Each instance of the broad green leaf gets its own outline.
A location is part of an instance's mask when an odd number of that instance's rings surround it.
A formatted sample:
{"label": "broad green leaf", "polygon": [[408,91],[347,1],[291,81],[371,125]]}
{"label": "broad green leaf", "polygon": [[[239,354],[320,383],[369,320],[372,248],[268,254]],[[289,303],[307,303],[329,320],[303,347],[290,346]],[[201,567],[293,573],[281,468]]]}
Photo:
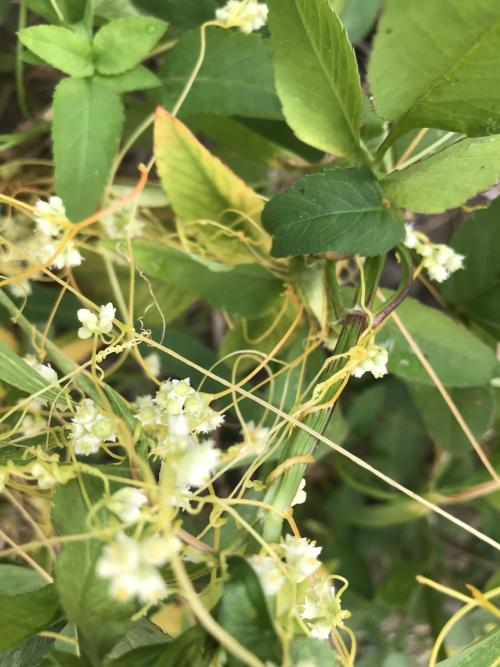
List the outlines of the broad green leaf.
{"label": "broad green leaf", "polygon": [[[206,29],[206,51],[202,66],[180,110],[183,116],[195,113],[210,113],[226,116],[235,115],[247,117],[278,119],[282,118],[279,100],[275,91],[272,55],[270,42],[259,35],[234,32],[215,27]],[[170,109],[174,107],[195,67],[200,52],[200,30],[193,30],[183,35],[173,49],[169,51],[160,70],[160,78],[165,82],[160,98],[164,106]]]}
{"label": "broad green leaf", "polygon": [[492,667],[500,654],[500,629],[498,628],[485,637],[452,657],[438,663],[436,667]]}
{"label": "broad green leaf", "polygon": [[51,648],[54,642],[52,638],[34,636],[18,644],[12,649],[0,652],[0,667],[35,667],[40,664]]}
{"label": "broad green leaf", "polygon": [[318,665],[322,665],[330,667],[336,667],[340,665],[335,652],[327,642],[310,637],[297,637],[292,642],[290,648],[290,654],[294,664],[298,665],[303,664]]}
{"label": "broad green leaf", "polygon": [[452,237],[450,244],[455,251],[465,256],[464,269],[453,274],[441,287],[441,292],[446,300],[488,328],[500,327],[500,310],[498,306],[500,295],[500,279],[498,269],[500,262],[500,197],[487,209],[478,212],[461,226]]}
{"label": "broad green leaf", "polygon": [[489,137],[462,140],[441,150],[433,155],[402,170],[393,172],[382,181],[383,192],[391,202],[399,206],[421,213],[439,213],[451,208],[459,206],[474,196],[500,181],[500,134]]}
{"label": "broad green leaf", "polygon": [[[487,383],[495,374],[498,365],[494,352],[486,345],[462,326],[443,313],[422,304],[409,297],[397,310],[397,314],[445,386],[464,387],[478,386]],[[389,351],[389,371],[404,379],[429,384],[434,384],[392,319],[391,319],[377,335],[377,342],[387,347]]]}
{"label": "broad green leaf", "polygon": [[47,582],[36,570],[11,564],[3,563],[0,566],[0,595],[14,595],[33,591],[46,586]]}
{"label": "broad green leaf", "polygon": [[20,41],[34,54],[51,65],[72,76],[79,77],[88,77],[94,73],[94,67],[91,43],[87,38],[67,28],[56,26],[41,25],[22,29],[18,34]]}
{"label": "broad green leaf", "polygon": [[210,153],[196,138],[183,123],[163,109],[158,108],[155,126],[155,154],[159,173],[164,188],[178,217],[185,221],[201,219],[220,220],[228,209],[239,211],[253,218],[258,218],[263,207],[262,198],[258,195],[217,158]]}
{"label": "broad green leaf", "polygon": [[213,268],[220,269],[214,271],[191,256],[173,248],[145,241],[135,241],[133,245],[135,261],[145,274],[168,284],[177,286],[197,295],[215,307],[224,309],[231,313],[243,316],[260,315],[275,306],[283,287],[281,282],[262,266],[241,264],[233,268],[212,261]]}
{"label": "broad green leaf", "polygon": [[330,251],[358,254],[368,256],[382,254],[401,242],[404,237],[404,226],[398,213],[383,202],[381,191],[376,180],[367,168],[332,168],[307,176],[277,195],[266,205],[263,215],[265,229],[274,236],[272,254],[277,257],[292,256]]}
{"label": "broad green leaf", "polygon": [[[135,5],[147,12],[160,17],[170,22],[177,31],[183,31],[188,30],[200,25],[206,21],[215,18],[215,12],[217,7],[225,4],[225,0],[162,0],[162,3],[157,0],[135,0]],[[110,0],[104,0],[106,3]]]}
{"label": "broad green leaf", "polygon": [[[437,389],[414,383],[409,387],[419,409],[430,436],[437,444],[452,453],[459,454],[470,452],[471,445],[441,396]],[[480,440],[490,425],[493,417],[493,396],[490,388],[484,387],[469,387],[449,390],[450,395],[475,437]]]}
{"label": "broad green leaf", "polygon": [[[81,20],[88,0],[57,0],[57,5],[65,20],[69,24],[74,24]],[[46,0],[27,0],[27,6],[35,13],[44,18],[49,22],[59,24],[59,18],[55,11],[51,2]],[[111,0],[105,0],[108,2]]]}
{"label": "broad green leaf", "polygon": [[110,76],[96,75],[94,79],[113,88],[116,92],[121,93],[154,88],[161,86],[161,82],[157,76],[147,68],[141,65],[138,65],[133,68],[121,74]]}
{"label": "broad green leaf", "polygon": [[[222,627],[247,649],[263,661],[270,661],[280,664],[282,657],[282,648],[278,637],[274,629],[265,598],[258,578],[252,567],[241,557],[233,556],[228,559],[228,567],[229,579],[225,584],[221,600],[218,607],[217,618]],[[228,667],[239,667],[245,664],[233,655],[228,655]]]}
{"label": "broad green leaf", "polygon": [[[76,625],[83,653],[93,665],[100,665],[102,657],[122,638],[135,606],[131,603],[119,603],[110,596],[107,583],[95,573],[95,568],[102,546],[101,541],[87,538],[65,544],[58,558],[56,568],[56,585],[62,606],[68,619]],[[77,480],[72,480],[68,484],[58,487],[52,513],[52,521],[59,535],[74,535],[88,532],[87,517],[88,507]],[[84,476],[80,479],[91,503],[95,503],[103,495],[103,482],[96,477]]]}
{"label": "broad green leaf", "polygon": [[[353,44],[357,44],[363,40],[372,28],[375,22],[382,5],[382,0],[345,0],[345,2],[340,1],[341,8],[338,14],[350,40]],[[336,9],[336,2],[334,1],[334,6]]]}
{"label": "broad green leaf", "polygon": [[50,626],[60,615],[57,593],[54,585],[47,585],[42,588],[14,595],[0,594],[0,651],[11,648],[21,641]]}
{"label": "broad green leaf", "polygon": [[93,8],[95,15],[99,16],[111,21],[120,18],[128,16],[135,16],[140,15],[139,11],[131,0],[93,0]]}
{"label": "broad green leaf", "polygon": [[393,122],[390,138],[394,139],[413,127],[431,127],[445,129],[473,136],[480,136],[500,132],[500,89],[496,84],[500,62],[498,46],[500,38],[500,4],[494,0],[388,0],[385,4],[385,12],[380,23],[369,67],[369,79],[377,110],[381,116]]}
{"label": "broad green leaf", "polygon": [[115,660],[121,658],[135,649],[146,647],[153,647],[156,651],[169,642],[169,637],[155,624],[146,618],[142,618],[130,625],[125,635],[107,656],[107,660]]}
{"label": "broad green leaf", "polygon": [[95,68],[101,75],[114,75],[123,73],[137,65],[150,51],[164,34],[167,28],[167,23],[153,17],[139,16],[127,16],[112,21],[101,28],[94,37],[93,45],[95,56]]}
{"label": "broad green leaf", "polygon": [[57,85],[54,97],[53,141],[54,145],[56,189],[64,201],[69,218],[74,221],[85,218],[96,210],[105,188],[113,160],[118,147],[123,121],[123,108],[118,94],[109,87],[95,80],[65,79]]}
{"label": "broad green leaf", "polygon": [[[45,388],[49,387],[49,383],[36,371],[0,340],[0,380],[18,388],[27,393],[35,393]],[[43,393],[44,398],[53,399],[58,395],[59,390],[52,388]]]}
{"label": "broad green leaf", "polygon": [[359,131],[362,97],[358,70],[354,53],[343,28],[328,0],[269,0],[269,19],[275,62],[277,87],[287,122],[301,140],[317,148],[357,162],[363,162],[363,155],[359,143]]}
{"label": "broad green leaf", "polygon": [[183,123],[160,107],[157,111],[154,138],[154,147],[158,170],[162,184],[177,216],[184,225],[184,234],[189,233],[186,224],[195,221],[215,221],[223,224],[222,230],[215,225],[191,225],[189,230],[209,252],[229,255],[231,263],[254,261],[254,255],[237,235],[226,233],[223,228],[235,228],[239,235],[243,234],[254,246],[259,245],[267,251],[271,241],[260,226],[260,216],[263,206],[263,200],[223,163],[203,146]]}

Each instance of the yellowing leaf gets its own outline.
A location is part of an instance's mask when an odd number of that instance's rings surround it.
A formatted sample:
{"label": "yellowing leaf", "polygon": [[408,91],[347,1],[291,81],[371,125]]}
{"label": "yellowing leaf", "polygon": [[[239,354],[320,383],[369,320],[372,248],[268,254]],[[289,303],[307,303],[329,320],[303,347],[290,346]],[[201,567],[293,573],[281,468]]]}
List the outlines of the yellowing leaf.
{"label": "yellowing leaf", "polygon": [[[157,166],[161,181],[176,214],[181,222],[204,221],[203,243],[208,243],[206,230],[212,228],[214,234],[218,235],[217,243],[222,244],[235,238],[240,249],[245,256],[245,244],[234,235],[244,233],[247,243],[258,244],[263,251],[270,248],[270,238],[260,225],[260,217],[263,206],[263,200],[235,174],[215,156],[206,149],[183,123],[162,108],[158,108],[155,121],[154,144]],[[205,221],[212,221],[221,224],[209,226]],[[193,230],[193,225],[186,228]]]}

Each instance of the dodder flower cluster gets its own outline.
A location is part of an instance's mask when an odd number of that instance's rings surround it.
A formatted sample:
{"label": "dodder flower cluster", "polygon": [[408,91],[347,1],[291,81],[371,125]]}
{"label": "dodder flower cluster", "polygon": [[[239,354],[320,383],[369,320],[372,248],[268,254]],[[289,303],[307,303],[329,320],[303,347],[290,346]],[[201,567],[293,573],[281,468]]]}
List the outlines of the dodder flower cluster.
{"label": "dodder flower cluster", "polygon": [[225,27],[238,27],[243,33],[250,33],[259,29],[266,25],[268,13],[268,6],[264,3],[260,3],[255,0],[229,0],[226,5],[216,10],[216,18],[225,23]]}
{"label": "dodder flower cluster", "polygon": [[426,235],[420,232],[416,232],[411,225],[407,225],[405,244],[407,248],[414,249],[422,258],[422,264],[431,279],[440,283],[448,279],[451,274],[458,270],[463,268],[464,256],[455,252],[453,249],[445,244],[438,244],[432,243]]}

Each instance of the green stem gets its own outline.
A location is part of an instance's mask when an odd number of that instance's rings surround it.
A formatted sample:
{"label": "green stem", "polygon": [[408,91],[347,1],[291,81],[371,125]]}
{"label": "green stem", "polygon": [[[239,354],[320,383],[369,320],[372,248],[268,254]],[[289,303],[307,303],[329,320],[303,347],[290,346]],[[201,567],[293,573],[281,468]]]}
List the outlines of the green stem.
{"label": "green stem", "polygon": [[[263,502],[271,504],[280,512],[284,512],[289,508],[297,490],[307,465],[302,463],[291,466],[270,485]],[[346,314],[341,332],[334,351],[334,355],[344,354],[356,344],[367,325],[367,315],[361,311],[353,310]],[[316,440],[303,431],[297,430],[291,435],[290,440],[283,448],[278,465],[290,458],[312,454],[316,446]],[[269,542],[277,542],[281,534],[283,519],[274,512],[269,512],[265,520],[263,537]],[[305,424],[321,434],[325,429],[335,406],[323,410],[311,413],[303,420]],[[318,383],[325,381],[343,368],[347,360],[342,356],[334,362],[323,374]],[[332,399],[342,385],[343,379],[339,379],[329,389],[324,399],[325,402]]]}
{"label": "green stem", "polygon": [[[24,64],[22,60],[23,46],[22,42],[18,38],[16,48],[16,65],[15,70],[16,88],[19,108],[24,118],[29,118],[29,113],[26,100],[26,92],[24,84],[23,75]],[[25,27],[27,18],[26,0],[20,0],[19,8],[18,27],[19,32]]]}

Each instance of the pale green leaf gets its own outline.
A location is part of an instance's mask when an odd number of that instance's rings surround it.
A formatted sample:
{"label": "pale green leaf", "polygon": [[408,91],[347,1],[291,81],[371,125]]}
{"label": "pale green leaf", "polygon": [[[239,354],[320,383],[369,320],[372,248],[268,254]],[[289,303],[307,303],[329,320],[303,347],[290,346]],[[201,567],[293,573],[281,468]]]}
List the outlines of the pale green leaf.
{"label": "pale green leaf", "polygon": [[54,67],[72,76],[79,77],[91,76],[94,72],[91,42],[83,36],[65,27],[57,26],[40,25],[22,29],[18,34],[20,41],[34,54]]}
{"label": "pale green leaf", "polygon": [[398,213],[384,204],[378,183],[367,168],[352,167],[343,169],[333,168],[307,176],[277,195],[266,205],[263,215],[264,226],[274,239],[272,253],[276,257],[292,256],[330,251],[357,254],[368,256],[385,253],[404,239],[404,227]]}
{"label": "pale green leaf", "polygon": [[92,0],[94,14],[102,17],[108,20],[113,20],[128,16],[135,16],[140,15],[139,10],[133,4],[132,0]]}
{"label": "pale green leaf", "polygon": [[0,595],[12,595],[30,592],[45,587],[47,582],[40,573],[33,569],[3,562],[0,566]]}
{"label": "pale green leaf", "polygon": [[44,398],[55,398],[60,391],[55,389],[48,389],[49,384],[37,371],[30,366],[13,351],[0,340],[0,380],[30,394],[35,393],[43,389],[47,389],[43,394]]}
{"label": "pale green leaf", "polygon": [[389,200],[396,205],[421,213],[438,213],[461,205],[478,193],[486,190],[500,180],[500,134],[489,137],[463,139],[443,149],[435,154],[400,171],[395,171],[382,181],[383,190]]}
{"label": "pale green leaf", "polygon": [[54,110],[53,133],[56,187],[58,195],[63,199],[70,219],[76,221],[84,218],[96,210],[105,188],[111,167],[119,142],[123,121],[123,111],[119,95],[109,87],[93,80],[65,79],[58,84],[54,97]]}
{"label": "pale green leaf", "polygon": [[[337,0],[341,6],[341,10],[337,12],[347,32],[349,39],[353,44],[357,44],[363,40],[372,28],[375,22],[382,5],[382,0],[345,0],[345,2]],[[336,7],[335,1],[333,6]]]}
{"label": "pale green leaf", "polygon": [[[206,30],[206,51],[201,68],[181,108],[181,114],[186,115],[194,113],[213,113],[219,115],[236,115],[246,117],[278,119],[282,118],[279,100],[275,91],[272,55],[269,41],[256,34],[244,34],[213,27]],[[194,30],[185,34],[167,55],[160,70],[160,77],[165,82],[161,94],[161,102],[171,110],[180,96],[196,64],[200,50],[200,30]]]}
{"label": "pale green leaf", "polygon": [[135,241],[133,245],[135,261],[146,275],[195,294],[215,307],[224,309],[231,313],[243,316],[258,316],[275,306],[283,288],[282,283],[272,274],[263,267],[258,265],[239,264],[233,268],[213,262],[212,270],[195,258],[173,248],[145,241]]}
{"label": "pale green leaf", "polygon": [[438,663],[436,667],[492,667],[500,654],[500,629],[498,628],[485,637],[459,653],[445,660]]}
{"label": "pale green leaf", "polygon": [[269,18],[275,62],[277,87],[287,122],[301,140],[317,148],[357,162],[364,161],[359,142],[362,96],[358,70],[353,50],[342,26],[328,0],[269,0]]}
{"label": "pale green leaf", "polygon": [[500,88],[497,83],[500,64],[500,2],[493,0],[387,0],[384,16],[380,23],[369,68],[369,79],[377,110],[381,116],[393,122],[391,138],[396,138],[412,127],[432,127],[446,129],[473,136],[500,133]]}
{"label": "pale green leaf", "polygon": [[154,88],[161,86],[161,81],[156,75],[147,68],[141,65],[138,65],[133,68],[121,74],[109,76],[100,75],[96,75],[94,79],[109,86],[119,93],[123,93],[138,90],[142,90]]}
{"label": "pale green leaf", "polygon": [[[241,239],[242,234],[265,251],[270,248],[270,240],[260,225],[260,216],[263,206],[263,200],[222,162],[202,145],[183,123],[163,109],[158,107],[154,135],[154,147],[158,170],[162,184],[177,216],[184,224],[184,233],[190,232],[198,239],[198,243],[218,257],[226,257],[234,264],[254,261],[255,256]],[[225,232],[225,228],[237,228],[238,235]],[[223,224],[222,229],[215,224],[203,224],[204,221],[213,221]],[[198,225],[186,225],[197,221],[203,221]]]}
{"label": "pale green leaf", "polygon": [[[466,387],[484,385],[495,375],[497,367],[496,356],[491,349],[462,326],[443,313],[422,304],[409,297],[398,307],[397,314],[442,382],[445,386]],[[391,319],[377,335],[377,343],[384,345],[389,351],[389,371],[402,378],[433,385],[432,381],[394,322]]]}
{"label": "pale green leaf", "polygon": [[134,67],[145,57],[167,30],[167,23],[153,17],[139,16],[126,16],[110,22],[101,28],[94,37],[95,66],[99,73],[105,75],[121,74]]}

